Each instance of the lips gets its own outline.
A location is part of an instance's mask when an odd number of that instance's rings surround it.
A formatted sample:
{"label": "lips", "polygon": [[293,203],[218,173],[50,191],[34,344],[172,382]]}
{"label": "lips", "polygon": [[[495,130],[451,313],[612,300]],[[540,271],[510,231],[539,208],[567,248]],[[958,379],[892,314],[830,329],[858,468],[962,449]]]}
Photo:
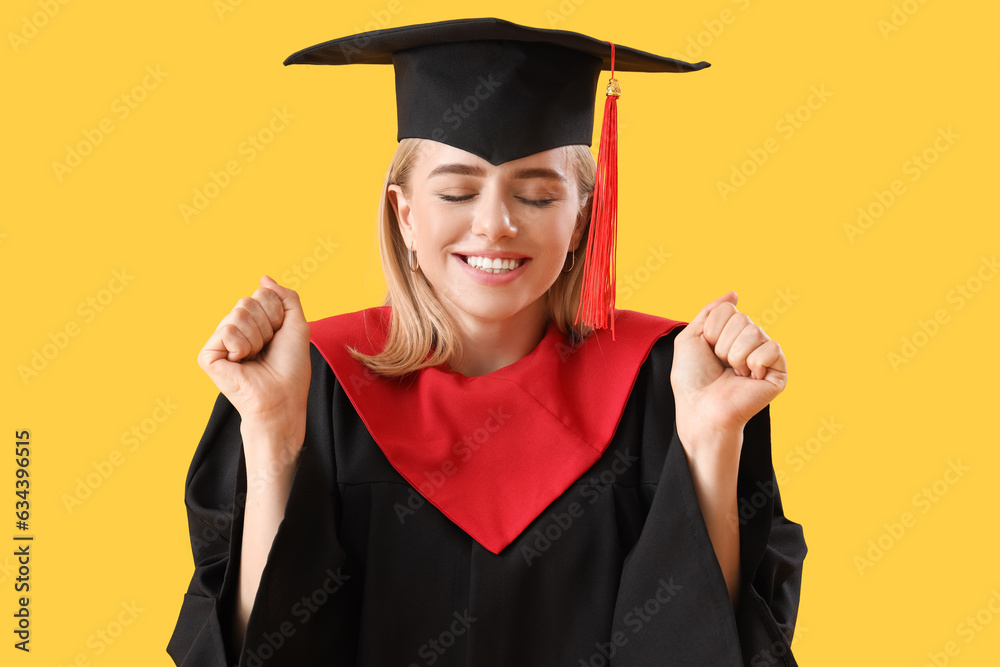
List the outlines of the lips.
{"label": "lips", "polygon": [[492,253],[466,254],[454,253],[453,257],[460,263],[465,272],[477,282],[485,285],[496,286],[506,284],[515,279],[523,273],[527,265],[531,262],[531,258],[513,253]]}
{"label": "lips", "polygon": [[465,260],[468,265],[485,272],[498,273],[504,273],[515,269],[520,266],[524,258],[496,258],[474,255],[472,256],[465,256]]}

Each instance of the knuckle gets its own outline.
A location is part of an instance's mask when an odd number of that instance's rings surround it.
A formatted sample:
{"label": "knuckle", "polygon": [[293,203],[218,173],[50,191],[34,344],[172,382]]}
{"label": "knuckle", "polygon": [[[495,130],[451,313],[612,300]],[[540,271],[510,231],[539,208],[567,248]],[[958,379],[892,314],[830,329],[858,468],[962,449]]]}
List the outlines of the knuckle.
{"label": "knuckle", "polygon": [[260,301],[271,301],[277,298],[277,296],[275,292],[269,288],[261,287],[256,290],[252,295],[253,299]]}
{"label": "knuckle", "polygon": [[222,322],[218,328],[218,333],[225,339],[229,339],[239,334],[239,329],[234,321],[228,317]]}
{"label": "knuckle", "polygon": [[232,320],[234,324],[245,325],[253,321],[253,318],[250,312],[244,308],[238,307],[231,313]]}

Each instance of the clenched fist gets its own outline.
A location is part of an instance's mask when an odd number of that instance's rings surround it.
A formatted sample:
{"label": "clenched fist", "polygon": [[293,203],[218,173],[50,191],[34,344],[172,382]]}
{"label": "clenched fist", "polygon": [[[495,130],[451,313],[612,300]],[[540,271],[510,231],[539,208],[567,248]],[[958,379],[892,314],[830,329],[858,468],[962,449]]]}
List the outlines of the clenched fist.
{"label": "clenched fist", "polygon": [[737,297],[736,292],[730,292],[706,305],[675,339],[671,383],[676,402],[678,434],[684,440],[681,430],[701,434],[737,432],[784,389],[788,377],[785,357],[780,345],[768,337],[764,331],[736,307]]}
{"label": "clenched fist", "polygon": [[[239,413],[245,440],[248,430],[278,439],[284,447],[292,446],[296,453],[304,438],[307,397],[311,372],[309,352],[310,331],[296,292],[281,286],[267,275],[260,279],[261,287],[249,297],[241,298],[233,309],[220,323],[198,355],[199,364]],[[275,455],[279,452],[261,452],[262,456]]]}

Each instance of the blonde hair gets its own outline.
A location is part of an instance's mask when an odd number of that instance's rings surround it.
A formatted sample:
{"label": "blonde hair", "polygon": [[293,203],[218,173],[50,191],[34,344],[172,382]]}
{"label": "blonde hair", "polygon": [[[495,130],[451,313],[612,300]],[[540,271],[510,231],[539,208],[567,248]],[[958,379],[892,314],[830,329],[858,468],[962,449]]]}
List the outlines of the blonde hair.
{"label": "blonde hair", "polygon": [[[380,256],[388,289],[384,304],[391,307],[392,316],[385,345],[379,353],[368,355],[348,346],[349,353],[377,374],[386,377],[399,377],[421,368],[437,366],[461,355],[461,341],[454,322],[442,305],[422,272],[409,270],[408,250],[402,237],[395,212],[387,196],[389,184],[398,184],[406,197],[410,196],[410,176],[423,139],[403,138],[390,163],[379,204],[378,216]],[[586,337],[592,328],[582,325],[574,325],[580,297],[582,275],[590,221],[591,199],[594,187],[596,165],[589,147],[584,145],[568,145],[567,150],[569,159],[574,168],[580,195],[580,215],[587,216],[580,243],[575,251],[572,270],[561,273],[548,291],[548,305],[549,321],[555,321],[559,329],[575,343]]]}

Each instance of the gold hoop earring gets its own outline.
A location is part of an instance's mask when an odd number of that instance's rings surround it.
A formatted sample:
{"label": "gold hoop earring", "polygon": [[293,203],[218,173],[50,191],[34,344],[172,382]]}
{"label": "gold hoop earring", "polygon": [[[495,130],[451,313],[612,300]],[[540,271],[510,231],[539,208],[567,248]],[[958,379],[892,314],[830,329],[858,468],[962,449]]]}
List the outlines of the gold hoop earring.
{"label": "gold hoop earring", "polygon": [[416,272],[419,268],[419,261],[416,257],[413,244],[412,243],[409,251],[408,260],[408,264],[411,271]]}
{"label": "gold hoop earring", "polygon": [[[568,253],[572,258],[572,262],[569,268],[568,269],[564,268],[563,272],[568,273],[572,271],[575,265],[575,253],[573,252],[568,252]],[[565,261],[564,264],[565,266]]]}

